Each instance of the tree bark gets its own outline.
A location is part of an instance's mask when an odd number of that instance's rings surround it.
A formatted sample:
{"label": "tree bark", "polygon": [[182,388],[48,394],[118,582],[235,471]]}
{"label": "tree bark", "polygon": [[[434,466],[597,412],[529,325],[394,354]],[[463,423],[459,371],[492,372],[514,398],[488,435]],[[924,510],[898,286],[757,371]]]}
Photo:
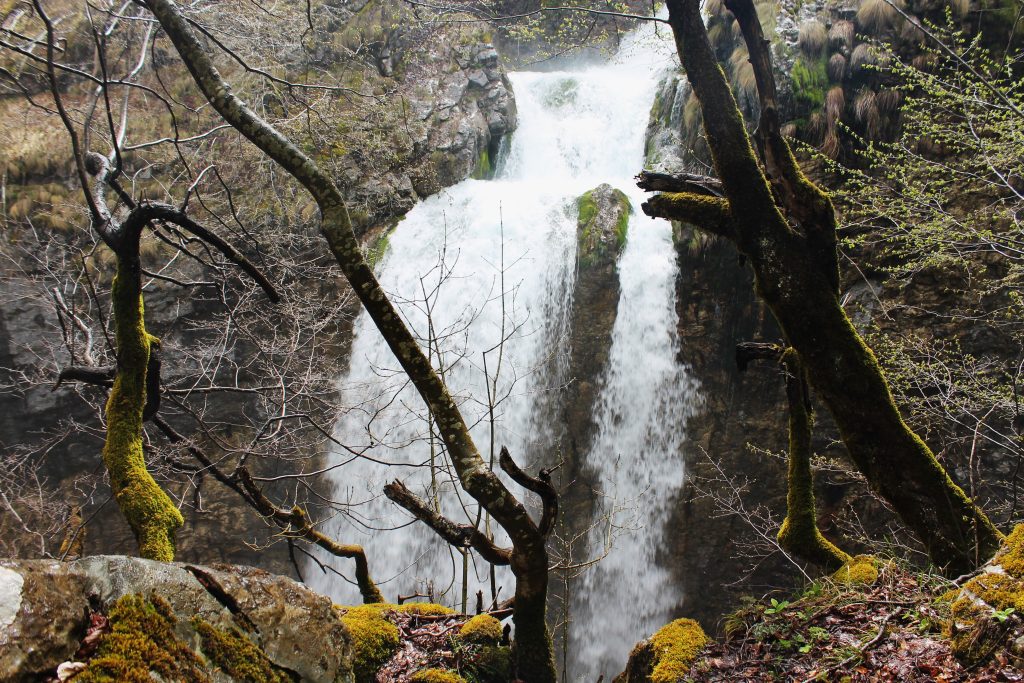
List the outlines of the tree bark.
{"label": "tree bark", "polygon": [[[878,362],[846,316],[839,301],[835,213],[828,196],[803,175],[779,129],[770,56],[751,0],[726,0],[743,31],[757,79],[761,108],[758,136],[765,169],[760,164],[731,91],[708,40],[698,0],[668,0],[669,18],[682,63],[701,105],[708,142],[732,222],[730,236],[754,270],[757,290],[780,324],[788,345],[796,350],[807,372],[808,380],[832,414],[853,461],[876,492],[886,500],[927,549],[933,562],[951,575],[965,573],[993,555],[1002,537],[985,515],[950,478],[930,450],[901,418]],[[659,202],[648,202],[643,209],[651,216],[669,213]],[[724,234],[715,220],[709,230]],[[679,211],[667,217],[686,220]]]}

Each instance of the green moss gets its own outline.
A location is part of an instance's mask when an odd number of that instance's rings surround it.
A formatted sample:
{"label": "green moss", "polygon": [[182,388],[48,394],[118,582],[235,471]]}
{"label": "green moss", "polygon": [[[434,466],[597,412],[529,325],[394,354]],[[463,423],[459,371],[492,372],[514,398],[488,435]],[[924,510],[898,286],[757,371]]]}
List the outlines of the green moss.
{"label": "green moss", "polygon": [[473,678],[480,683],[505,683],[513,679],[512,672],[512,666],[511,649],[507,647],[484,646],[471,658],[469,668]]}
{"label": "green moss", "polygon": [[292,683],[297,678],[273,665],[266,654],[237,629],[225,630],[217,628],[197,617],[192,624],[200,637],[202,650],[222,671],[234,679],[254,683]]}
{"label": "green moss", "polygon": [[366,251],[366,259],[371,268],[376,269],[377,266],[385,256],[389,247],[390,231],[386,230],[380,235]]}
{"label": "green moss", "polygon": [[708,642],[708,638],[698,623],[691,619],[678,619],[661,628],[650,640],[654,651],[654,664],[650,683],[674,683],[682,678],[688,671],[696,656]]}
{"label": "green moss", "polygon": [[997,561],[1003,568],[1006,572],[1018,578],[1024,579],[1024,523],[1015,527],[1008,537],[1004,541],[1003,549],[997,559]]}
{"label": "green moss", "polygon": [[489,152],[487,147],[482,147],[475,166],[471,174],[471,178],[478,180],[485,180],[493,177],[493,172]]}
{"label": "green moss", "polygon": [[342,616],[342,621],[349,631],[352,637],[354,664],[354,671],[357,683],[372,683],[379,668],[392,656],[399,646],[399,632],[397,627],[385,619],[383,607],[395,607],[390,605],[371,604],[351,608]]}
{"label": "green moss", "polygon": [[1018,525],[1005,540],[1002,547],[993,561],[993,566],[1003,570],[983,573],[973,578],[952,598],[951,619],[946,628],[946,635],[950,638],[954,654],[971,665],[989,655],[1006,635],[1002,620],[996,618],[996,613],[1011,611],[1024,614],[1024,525]]}
{"label": "green moss", "polygon": [[460,639],[472,643],[497,645],[502,637],[502,626],[499,620],[488,614],[481,614],[473,617],[462,626],[459,633]]}
{"label": "green moss", "polygon": [[802,55],[795,62],[791,71],[792,88],[794,97],[798,105],[807,110],[815,110],[820,108],[824,103],[829,83],[827,72],[827,55],[812,59]]}
{"label": "green moss", "polygon": [[441,605],[426,603],[409,603],[401,605],[382,603],[372,603],[351,607],[339,607],[345,611],[341,619],[352,635],[354,655],[354,666],[357,683],[372,683],[379,668],[390,659],[399,646],[400,642],[398,628],[387,619],[389,613],[398,613],[431,616],[452,615],[455,611]]}
{"label": "green moss", "polygon": [[190,683],[207,683],[210,679],[205,672],[201,660],[189,647],[178,639],[174,632],[175,618],[169,605],[157,596],[148,601],[139,595],[127,595],[116,601],[109,611],[111,631],[101,638],[95,657],[89,661],[87,668],[73,679],[79,683],[153,683],[152,673],[158,674],[163,680]]}
{"label": "green moss", "polygon": [[[598,200],[595,194],[601,188],[596,188],[581,195],[576,202],[578,217],[578,249],[580,265],[586,267],[595,263],[607,256],[607,246],[601,239],[601,226],[597,225],[599,211]],[[615,246],[615,254],[620,253],[627,240],[630,215],[632,211],[632,205],[627,195],[619,190],[611,189],[612,201],[617,205],[618,213],[613,231],[616,239]]]}
{"label": "green moss", "polygon": [[412,675],[409,679],[410,683],[466,683],[466,679],[452,671],[442,669],[432,668],[419,671]]}
{"label": "green moss", "polygon": [[838,582],[844,584],[869,585],[876,582],[879,575],[875,560],[872,556],[866,555],[857,555],[844,565],[843,567],[833,574],[833,579]]}
{"label": "green moss", "polygon": [[116,501],[138,540],[140,557],[160,561],[173,561],[175,550],[175,532],[183,523],[183,518],[169,497],[156,483],[148,471],[144,460],[142,433],[143,412],[146,402],[146,377],[151,346],[160,342],[146,331],[139,272],[118,256],[118,273],[112,284],[113,306],[119,368],[106,405],[107,431],[103,452],[104,462],[110,475],[111,485]]}

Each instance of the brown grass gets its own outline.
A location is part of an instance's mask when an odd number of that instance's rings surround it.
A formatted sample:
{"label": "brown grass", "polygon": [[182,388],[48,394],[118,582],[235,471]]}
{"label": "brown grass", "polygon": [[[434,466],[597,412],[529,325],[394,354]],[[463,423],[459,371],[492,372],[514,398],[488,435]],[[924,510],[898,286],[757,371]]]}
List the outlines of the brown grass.
{"label": "brown grass", "polygon": [[830,29],[828,35],[829,45],[831,50],[848,52],[853,46],[855,34],[855,27],[852,21],[845,20],[841,20],[834,23]]}
{"label": "brown grass", "polygon": [[798,46],[802,52],[810,57],[815,58],[821,55],[825,48],[828,42],[828,32],[825,26],[820,22],[816,20],[810,20],[802,23],[799,28],[798,41]]}
{"label": "brown grass", "polygon": [[875,55],[867,43],[861,43],[856,46],[853,51],[850,58],[850,65],[851,71],[855,74],[862,70],[865,66],[877,64],[877,60]]}
{"label": "brown grass", "polygon": [[821,111],[816,111],[810,114],[805,130],[806,141],[811,144],[815,145],[819,145],[823,139],[827,129],[825,117]]}
{"label": "brown grass", "polygon": [[846,58],[841,54],[837,52],[830,57],[827,67],[827,73],[830,80],[835,83],[842,82],[846,76],[847,62]]}
{"label": "brown grass", "polygon": [[838,137],[834,130],[829,130],[826,134],[819,151],[827,157],[833,160],[837,158],[840,150],[840,145]]}
{"label": "brown grass", "polygon": [[[900,18],[898,11],[886,0],[863,0],[857,12],[857,23],[863,31],[876,34],[885,31],[894,25]],[[903,0],[890,0],[899,7],[903,7]]]}
{"label": "brown grass", "polygon": [[824,111],[828,120],[834,121],[839,119],[845,107],[845,93],[842,86],[834,86],[827,92],[824,103]]}
{"label": "brown grass", "polygon": [[731,82],[734,90],[739,94],[741,93],[752,99],[757,98],[756,83],[753,67],[749,61],[749,56],[745,46],[740,46],[735,49],[730,59]]}
{"label": "brown grass", "polygon": [[896,112],[902,100],[902,93],[897,90],[884,89],[877,92],[875,96],[875,101],[880,113],[888,115]]}

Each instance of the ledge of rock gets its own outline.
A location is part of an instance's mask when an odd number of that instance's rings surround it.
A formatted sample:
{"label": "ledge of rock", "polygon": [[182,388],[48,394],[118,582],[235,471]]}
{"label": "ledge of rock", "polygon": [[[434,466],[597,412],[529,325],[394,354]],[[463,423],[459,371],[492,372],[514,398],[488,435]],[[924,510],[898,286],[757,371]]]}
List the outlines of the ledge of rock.
{"label": "ledge of rock", "polygon": [[[159,562],[119,556],[95,556],[71,562],[40,560],[0,560],[0,681],[36,681],[42,676],[53,676],[59,666],[83,668],[75,662],[104,651],[104,640],[125,631],[126,625],[118,622],[117,614],[129,614],[131,608],[164,629],[163,634],[129,633],[123,637],[140,637],[157,653],[173,649],[171,679],[187,659],[190,679],[224,681],[249,679],[256,670],[264,672],[261,680],[353,681],[351,637],[329,600],[290,579],[247,567],[228,565],[205,566]],[[167,679],[156,657],[144,666]],[[81,679],[90,680],[87,669]]]}

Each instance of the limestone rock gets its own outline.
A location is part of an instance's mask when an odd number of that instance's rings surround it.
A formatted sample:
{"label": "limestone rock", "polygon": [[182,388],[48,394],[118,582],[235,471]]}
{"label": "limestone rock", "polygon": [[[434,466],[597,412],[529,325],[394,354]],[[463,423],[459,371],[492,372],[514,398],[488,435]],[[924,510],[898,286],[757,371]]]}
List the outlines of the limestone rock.
{"label": "limestone rock", "polygon": [[576,203],[578,213],[577,234],[578,244],[577,271],[570,317],[570,332],[568,355],[568,380],[563,399],[567,466],[562,480],[576,482],[567,491],[563,501],[569,523],[591,519],[592,494],[580,454],[587,453],[596,428],[593,419],[595,404],[610,351],[620,293],[617,260],[625,243],[628,224],[632,209],[625,194],[607,184],[603,184],[581,196]]}
{"label": "limestone rock", "polygon": [[[267,655],[273,665],[298,674],[305,681],[352,682],[351,638],[328,599],[287,578],[252,568],[229,565],[202,566],[159,562],[119,556],[97,556],[66,563],[43,560],[0,560],[0,595],[5,600],[0,612],[0,681],[28,681],[54,672],[59,664],[73,657],[88,626],[90,610],[106,611],[122,596],[140,595],[149,600],[161,599],[175,615],[175,636],[198,652],[200,645],[192,620],[198,618],[228,633],[234,628]],[[231,680],[220,672],[215,680]]]}

